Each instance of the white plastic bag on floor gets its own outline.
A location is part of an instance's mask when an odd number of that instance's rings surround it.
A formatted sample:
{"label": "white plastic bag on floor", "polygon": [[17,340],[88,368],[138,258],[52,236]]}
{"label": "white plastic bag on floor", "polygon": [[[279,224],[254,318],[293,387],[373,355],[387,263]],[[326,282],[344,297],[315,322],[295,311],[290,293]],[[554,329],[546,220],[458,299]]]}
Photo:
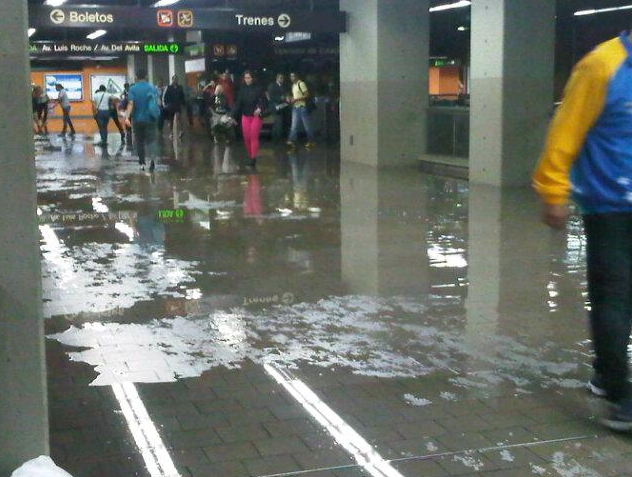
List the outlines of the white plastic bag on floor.
{"label": "white plastic bag on floor", "polygon": [[27,462],[11,474],[11,477],[72,477],[71,475],[57,466],[55,464],[51,458],[47,456],[42,456]]}

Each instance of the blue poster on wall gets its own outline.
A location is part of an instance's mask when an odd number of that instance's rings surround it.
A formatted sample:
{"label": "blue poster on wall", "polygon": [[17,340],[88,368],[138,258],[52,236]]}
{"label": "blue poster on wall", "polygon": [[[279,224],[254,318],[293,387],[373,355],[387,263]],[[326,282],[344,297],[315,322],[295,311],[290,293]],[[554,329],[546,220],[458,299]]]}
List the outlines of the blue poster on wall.
{"label": "blue poster on wall", "polygon": [[46,93],[52,99],[57,99],[58,95],[55,86],[58,83],[62,85],[67,92],[70,101],[83,101],[83,74],[46,74],[44,77]]}

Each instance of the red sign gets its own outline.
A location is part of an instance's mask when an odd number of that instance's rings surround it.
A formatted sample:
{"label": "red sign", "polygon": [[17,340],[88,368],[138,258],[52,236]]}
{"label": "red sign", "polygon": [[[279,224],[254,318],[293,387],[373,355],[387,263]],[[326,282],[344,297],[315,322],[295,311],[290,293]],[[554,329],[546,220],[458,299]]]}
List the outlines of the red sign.
{"label": "red sign", "polygon": [[174,18],[173,11],[169,10],[157,10],[157,22],[158,26],[163,27],[174,27]]}

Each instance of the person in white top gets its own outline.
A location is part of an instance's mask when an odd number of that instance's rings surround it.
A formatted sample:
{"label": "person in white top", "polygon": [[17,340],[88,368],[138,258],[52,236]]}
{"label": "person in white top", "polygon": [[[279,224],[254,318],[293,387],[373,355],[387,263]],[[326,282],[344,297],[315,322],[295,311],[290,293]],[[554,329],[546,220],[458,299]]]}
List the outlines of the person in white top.
{"label": "person in white top", "polygon": [[110,118],[110,113],[111,103],[113,100],[113,95],[109,93],[104,85],[101,85],[96,93],[95,93],[92,106],[93,110],[93,114],[98,126],[101,138],[101,142],[96,145],[107,146],[108,130],[108,125]]}
{"label": "person in white top", "polygon": [[62,131],[61,136],[65,136],[68,126],[70,129],[70,134],[73,138],[75,135],[75,131],[74,127],[70,118],[70,111],[71,107],[67,92],[60,83],[56,84],[56,89],[58,92],[58,98],[57,102],[59,103],[63,113],[63,127]]}

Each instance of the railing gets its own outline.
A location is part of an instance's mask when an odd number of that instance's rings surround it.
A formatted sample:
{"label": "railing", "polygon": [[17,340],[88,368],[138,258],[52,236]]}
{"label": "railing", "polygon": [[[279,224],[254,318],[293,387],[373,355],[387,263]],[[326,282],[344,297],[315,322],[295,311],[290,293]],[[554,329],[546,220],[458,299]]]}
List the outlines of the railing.
{"label": "railing", "polygon": [[427,154],[433,155],[447,156],[465,158],[469,158],[470,122],[470,111],[469,107],[457,106],[431,106],[428,111],[428,125]]}

